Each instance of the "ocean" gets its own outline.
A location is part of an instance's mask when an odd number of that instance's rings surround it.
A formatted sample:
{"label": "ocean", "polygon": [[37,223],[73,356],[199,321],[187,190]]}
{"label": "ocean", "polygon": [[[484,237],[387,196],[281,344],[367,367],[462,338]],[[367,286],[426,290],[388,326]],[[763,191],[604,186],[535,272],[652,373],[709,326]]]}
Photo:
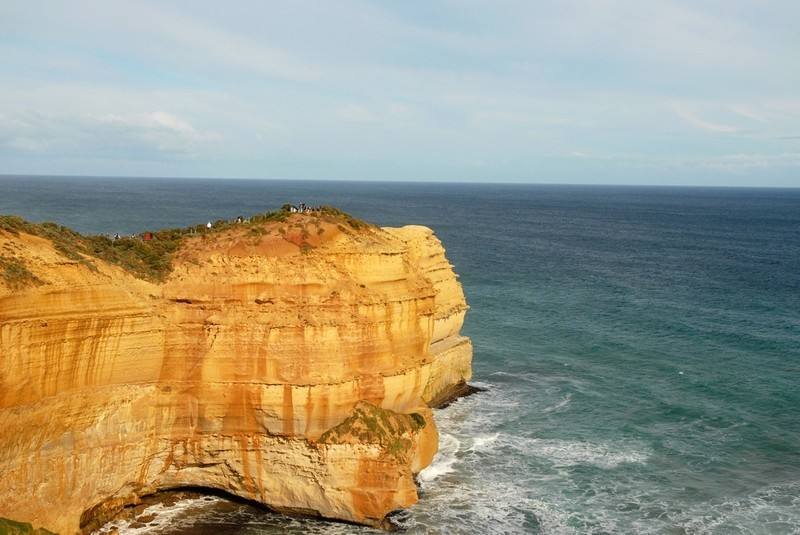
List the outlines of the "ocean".
{"label": "ocean", "polygon": [[[800,189],[708,189],[704,188],[160,179],[11,177],[0,177],[0,214],[18,214],[35,221],[51,220],[88,233],[129,233],[251,214],[279,207],[286,202],[334,205],[379,225],[423,224],[434,228],[461,278],[470,308],[463,331],[474,342],[474,383],[487,391],[459,400],[436,414],[441,436],[440,453],[420,476],[421,498],[405,520],[408,534],[499,533],[564,534],[800,534]],[[150,507],[156,518],[147,526],[118,525],[121,534],[177,534],[381,533],[350,525],[282,517],[209,496]]]}

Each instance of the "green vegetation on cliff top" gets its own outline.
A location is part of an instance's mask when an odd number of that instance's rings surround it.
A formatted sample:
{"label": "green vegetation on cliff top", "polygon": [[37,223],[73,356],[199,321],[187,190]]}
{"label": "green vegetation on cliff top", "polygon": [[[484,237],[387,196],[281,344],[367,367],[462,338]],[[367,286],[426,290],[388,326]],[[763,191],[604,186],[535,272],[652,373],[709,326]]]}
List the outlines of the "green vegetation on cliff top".
{"label": "green vegetation on cliff top", "polygon": [[12,289],[20,289],[29,286],[39,285],[43,282],[30,271],[22,260],[14,257],[10,257],[0,254],[0,277],[6,281]]}
{"label": "green vegetation on cliff top", "polygon": [[[83,235],[67,227],[50,222],[35,224],[16,216],[0,216],[0,229],[16,235],[22,232],[38,236],[50,240],[57,251],[68,258],[82,263],[91,269],[97,269],[92,262],[93,257],[118,266],[139,278],[156,282],[163,280],[172,269],[172,257],[186,239],[193,236],[217,233],[242,225],[250,225],[257,234],[258,225],[273,222],[284,222],[289,218],[291,205],[286,204],[280,210],[254,215],[242,224],[218,219],[209,230],[203,225],[144,232],[136,237],[123,237],[115,240],[103,235]],[[0,256],[0,276],[16,288],[42,283],[18,258]],[[312,212],[310,216],[335,220],[357,230],[370,225],[334,207],[324,206]],[[152,239],[141,239],[148,233]]]}

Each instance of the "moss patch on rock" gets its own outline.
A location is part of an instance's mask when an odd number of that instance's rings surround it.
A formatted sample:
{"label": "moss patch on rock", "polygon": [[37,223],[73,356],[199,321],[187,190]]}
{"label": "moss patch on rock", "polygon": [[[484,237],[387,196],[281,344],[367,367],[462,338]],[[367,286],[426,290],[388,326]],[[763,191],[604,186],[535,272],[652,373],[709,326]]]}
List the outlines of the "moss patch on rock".
{"label": "moss patch on rock", "polygon": [[399,459],[405,459],[413,446],[413,436],[425,426],[425,418],[419,414],[401,414],[388,410],[380,408],[365,401],[360,401],[355,407],[352,414],[341,423],[325,432],[319,439],[319,443],[332,444],[378,444],[389,454]]}
{"label": "moss patch on rock", "polygon": [[19,522],[4,518],[0,518],[0,535],[57,535],[43,528],[34,528],[30,523],[24,522]]}

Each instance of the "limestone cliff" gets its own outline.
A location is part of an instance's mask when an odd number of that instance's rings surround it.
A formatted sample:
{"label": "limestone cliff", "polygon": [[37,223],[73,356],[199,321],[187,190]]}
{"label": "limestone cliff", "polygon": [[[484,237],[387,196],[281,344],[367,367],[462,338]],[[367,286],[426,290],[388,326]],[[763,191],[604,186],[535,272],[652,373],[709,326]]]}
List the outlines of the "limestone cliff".
{"label": "limestone cliff", "polygon": [[411,505],[418,499],[413,475],[430,463],[439,439],[428,403],[470,379],[472,343],[459,333],[467,307],[460,285],[433,231],[423,227],[383,228],[353,224],[338,213],[283,214],[278,220],[238,225],[182,238],[161,280],[148,280],[84,250],[78,254],[43,233],[0,226],[0,430],[0,515],[64,534],[86,532],[125,505],[159,490],[190,486],[220,489],[279,510],[380,526],[388,512]]}

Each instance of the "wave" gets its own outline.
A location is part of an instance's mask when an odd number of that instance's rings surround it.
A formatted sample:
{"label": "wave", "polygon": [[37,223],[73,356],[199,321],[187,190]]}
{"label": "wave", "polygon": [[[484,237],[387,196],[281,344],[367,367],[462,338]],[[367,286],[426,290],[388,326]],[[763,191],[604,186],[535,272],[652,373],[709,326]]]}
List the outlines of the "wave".
{"label": "wave", "polygon": [[573,441],[553,439],[544,439],[517,437],[508,437],[504,442],[513,449],[526,456],[533,456],[545,459],[557,467],[569,467],[579,465],[591,465],[605,469],[612,469],[624,464],[644,464],[651,455],[647,449],[634,447],[630,444],[620,443],[597,443],[582,441]]}
{"label": "wave", "polygon": [[[192,518],[196,513],[227,501],[222,498],[211,496],[184,498],[172,504],[158,503],[149,506],[144,509],[132,519],[122,519],[111,521],[95,532],[93,535],[110,535],[116,533],[120,535],[143,535],[153,533],[158,533],[176,524],[182,518]],[[145,523],[138,519],[146,519]]]}
{"label": "wave", "polygon": [[557,412],[566,407],[571,403],[572,399],[572,394],[567,394],[564,398],[557,403],[551,406],[544,408],[541,412],[546,413]]}
{"label": "wave", "polygon": [[484,451],[488,449],[492,449],[491,446],[496,443],[499,437],[500,437],[500,433],[495,433],[490,435],[480,435],[473,438],[473,443],[468,450],[473,452],[478,451]]}
{"label": "wave", "polygon": [[[386,532],[365,526],[358,526],[315,519],[282,515],[249,505],[214,496],[200,496],[183,499],[166,504],[162,503],[149,506],[135,516],[139,519],[145,518],[146,523],[135,519],[113,521],[92,535],[218,535],[222,534],[275,535],[301,534],[306,535],[379,535]],[[403,514],[394,520],[404,522]]]}
{"label": "wave", "polygon": [[554,501],[533,498],[526,489],[505,478],[486,474],[480,480],[449,482],[441,481],[426,492],[424,498],[411,509],[413,514],[407,533],[443,533],[464,534],[481,533],[528,534],[532,533],[572,535],[574,531],[569,528],[569,515]]}
{"label": "wave", "polygon": [[438,478],[455,470],[454,466],[458,460],[457,455],[460,449],[461,445],[460,441],[453,435],[443,433],[440,437],[440,442],[439,449],[434,458],[431,464],[420,472],[417,477],[424,489],[426,483],[429,483]]}
{"label": "wave", "polygon": [[690,509],[682,518],[676,518],[675,522],[689,533],[749,534],[775,534],[800,535],[800,481],[792,481],[765,486],[745,496],[727,499],[716,503],[711,503]]}

